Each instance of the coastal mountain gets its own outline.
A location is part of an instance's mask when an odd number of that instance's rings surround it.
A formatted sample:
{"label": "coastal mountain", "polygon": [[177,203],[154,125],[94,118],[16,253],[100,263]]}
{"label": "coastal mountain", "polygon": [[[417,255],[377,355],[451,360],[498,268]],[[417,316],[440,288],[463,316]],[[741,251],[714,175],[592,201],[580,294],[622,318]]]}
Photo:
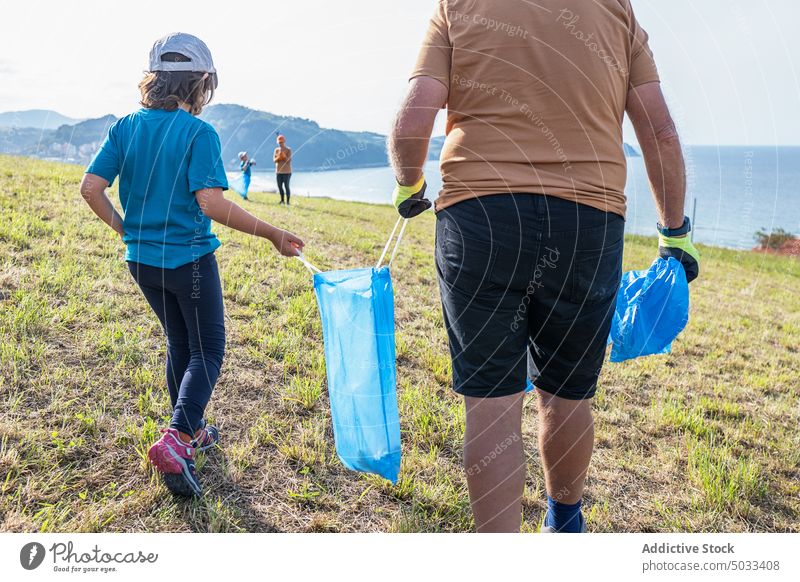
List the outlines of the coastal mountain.
{"label": "coastal mountain", "polygon": [[[297,171],[318,171],[385,166],[389,164],[386,149],[386,136],[377,133],[345,131],[320,127],[316,122],[303,118],[282,116],[233,104],[210,105],[200,116],[214,127],[220,135],[223,159],[228,170],[238,169],[238,152],[246,151],[257,160],[257,170],[272,170],[272,156],[277,134],[284,134],[294,153],[293,169]],[[87,164],[106,136],[109,127],[117,118],[111,114],[99,118],[62,124],[55,128],[44,129],[42,125],[18,126],[0,126],[0,153],[23,155],[81,164]],[[16,119],[43,123],[47,120],[67,118],[56,113],[43,111],[40,115],[33,112],[19,112],[31,115],[17,117]],[[438,159],[445,140],[444,136],[432,137],[429,150],[429,160]],[[630,145],[625,144],[625,154],[630,157],[639,157],[639,153]],[[0,113],[0,119],[11,120],[16,113]]]}
{"label": "coastal mountain", "polygon": [[87,120],[72,124],[62,124],[56,129],[44,129],[33,127],[0,127],[0,153],[23,155],[60,161],[85,164],[89,161],[104,140],[110,126],[117,118],[112,115],[107,115],[100,118]]}
{"label": "coastal mountain", "polygon": [[[223,158],[228,169],[238,169],[238,151],[247,151],[260,162],[257,167],[264,170],[272,169],[272,154],[278,132],[286,135],[288,144],[294,149],[293,170],[313,171],[383,166],[388,163],[385,144],[385,136],[370,132],[354,132],[322,128],[316,122],[302,118],[281,116],[236,105],[213,105],[205,109],[201,118],[213,125],[220,135]],[[54,129],[43,129],[37,126],[23,127],[12,126],[0,127],[0,153],[23,155],[81,164],[87,164],[106,136],[109,127],[117,118],[111,114],[102,117],[59,126]],[[41,121],[41,117],[31,116],[22,119]],[[15,114],[0,114],[9,119]]]}
{"label": "coastal mountain", "polygon": [[51,134],[52,130],[44,130],[33,128],[24,128],[0,127],[0,153],[23,155],[38,157],[45,157],[38,154],[38,147],[42,139],[50,137],[46,134]]}
{"label": "coastal mountain", "polygon": [[5,112],[0,114],[0,128],[32,128],[42,130],[52,130],[66,124],[74,124],[82,120],[67,117],[55,111],[47,110],[24,110],[26,111]]}
{"label": "coastal mountain", "polygon": [[237,154],[241,151],[246,151],[257,160],[257,169],[271,169],[272,155],[278,134],[285,135],[289,146],[293,149],[293,170],[315,171],[378,166],[385,166],[388,162],[385,145],[385,136],[369,132],[353,132],[322,128],[315,122],[308,119],[282,116],[255,110],[240,105],[222,104],[210,106],[201,114],[201,118],[213,125],[219,133],[222,145],[223,158],[228,166],[238,168]]}
{"label": "coastal mountain", "polygon": [[70,158],[75,158],[82,163],[88,163],[107,135],[109,127],[118,119],[112,115],[107,115],[100,118],[83,121],[73,125],[63,125],[54,131],[52,139],[48,146],[48,155],[53,156],[62,156]]}

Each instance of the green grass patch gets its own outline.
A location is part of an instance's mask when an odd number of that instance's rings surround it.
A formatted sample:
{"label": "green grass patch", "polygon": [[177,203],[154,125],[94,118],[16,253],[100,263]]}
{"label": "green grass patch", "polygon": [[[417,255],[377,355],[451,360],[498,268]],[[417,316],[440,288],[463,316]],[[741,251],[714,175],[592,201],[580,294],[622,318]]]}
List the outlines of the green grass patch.
{"label": "green grass patch", "polygon": [[[207,414],[221,428],[222,445],[199,458],[205,496],[190,502],[169,495],[145,455],[169,419],[170,405],[165,383],[165,339],[159,324],[128,273],[119,237],[93,216],[78,192],[81,167],[0,155],[0,531],[214,531],[470,531],[473,526],[462,465],[463,403],[450,389],[451,370],[433,259],[434,215],[424,215],[410,223],[393,267],[403,463],[397,484],[345,470],[335,455],[319,317],[309,275],[299,262],[280,258],[269,243],[215,225],[223,246],[217,251],[224,291],[228,337],[225,362]],[[604,367],[595,404],[597,446],[586,490],[587,513],[592,531],[800,531],[800,408],[800,260],[701,246],[703,275],[692,286],[690,323],[669,354]],[[248,210],[305,238],[307,255],[319,268],[355,268],[374,264],[397,218],[392,207],[296,196],[291,207],[279,206],[275,195],[254,192]],[[543,476],[535,444],[538,422],[531,396],[525,406],[523,431],[529,471],[524,500],[524,531],[536,531],[544,512]],[[656,254],[655,238],[627,236],[624,268],[645,268]]]}

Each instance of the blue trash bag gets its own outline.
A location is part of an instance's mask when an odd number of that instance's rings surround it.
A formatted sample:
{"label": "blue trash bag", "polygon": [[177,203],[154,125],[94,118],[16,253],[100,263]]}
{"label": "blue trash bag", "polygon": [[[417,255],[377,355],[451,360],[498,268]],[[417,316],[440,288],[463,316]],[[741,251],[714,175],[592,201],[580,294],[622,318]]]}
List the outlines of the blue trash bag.
{"label": "blue trash bag", "polygon": [[689,290],[684,269],[678,260],[671,257],[667,259],[657,258],[647,270],[625,272],[623,276],[617,299],[609,340],[612,345],[610,362],[620,362],[643,356],[670,352],[672,342],[686,326],[689,316]]}
{"label": "blue trash bag", "polygon": [[396,377],[393,288],[389,268],[383,267],[314,273],[314,283],[322,324],[329,395],[333,422],[333,430],[337,454],[345,466],[353,470],[377,474],[396,484],[401,460],[400,426],[396,392]]}
{"label": "blue trash bag", "polygon": [[251,174],[242,172],[234,178],[229,181],[229,188],[238,194],[243,198],[246,199],[248,194],[251,178]]}

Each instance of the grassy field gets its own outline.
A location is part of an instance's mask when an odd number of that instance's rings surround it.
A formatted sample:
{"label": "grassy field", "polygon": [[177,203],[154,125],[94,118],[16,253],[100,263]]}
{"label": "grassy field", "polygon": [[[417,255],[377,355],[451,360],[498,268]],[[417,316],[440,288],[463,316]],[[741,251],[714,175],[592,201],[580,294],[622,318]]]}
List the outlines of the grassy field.
{"label": "grassy field", "polygon": [[[327,397],[320,324],[308,273],[298,261],[281,259],[267,242],[215,227],[224,245],[217,253],[222,271],[229,335],[227,357],[208,415],[222,428],[223,444],[199,460],[206,495],[190,502],[172,497],[149,467],[144,454],[169,415],[163,375],[165,341],[158,323],[128,274],[119,238],[92,215],[77,193],[82,168],[0,156],[0,531],[469,531],[473,526],[461,464],[462,403],[450,390],[449,362],[432,257],[434,218],[430,214],[411,223],[395,263],[398,375],[404,460],[398,485],[345,470],[335,456]],[[597,445],[587,487],[587,514],[591,531],[800,531],[800,260],[704,247],[704,277],[692,285],[692,320],[670,354],[605,367],[595,404]],[[392,208],[298,197],[291,208],[276,205],[276,195],[254,194],[248,209],[305,237],[308,257],[321,268],[361,267],[375,262],[396,218]],[[524,529],[534,532],[543,516],[544,486],[535,440],[537,422],[533,395],[526,401],[524,432],[529,465],[524,504]],[[625,268],[643,268],[654,258],[655,240],[631,236],[626,245]]]}

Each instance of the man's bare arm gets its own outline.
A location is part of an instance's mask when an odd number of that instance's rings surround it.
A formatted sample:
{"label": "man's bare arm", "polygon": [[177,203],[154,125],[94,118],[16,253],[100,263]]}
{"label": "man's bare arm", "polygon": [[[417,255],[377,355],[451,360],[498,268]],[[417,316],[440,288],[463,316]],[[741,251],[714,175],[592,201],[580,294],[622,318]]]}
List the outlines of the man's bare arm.
{"label": "man's bare arm", "polygon": [[424,165],[427,160],[429,143],[437,113],[447,104],[448,88],[436,79],[422,76],[411,80],[407,94],[395,119],[388,143],[390,158],[398,183],[402,185],[411,185],[418,181],[422,175]]}
{"label": "man's bare arm", "polygon": [[637,86],[628,92],[626,110],[636,132],[646,166],[661,224],[669,228],[678,228],[683,224],[686,187],[686,170],[679,137],[659,83],[655,82]]}

